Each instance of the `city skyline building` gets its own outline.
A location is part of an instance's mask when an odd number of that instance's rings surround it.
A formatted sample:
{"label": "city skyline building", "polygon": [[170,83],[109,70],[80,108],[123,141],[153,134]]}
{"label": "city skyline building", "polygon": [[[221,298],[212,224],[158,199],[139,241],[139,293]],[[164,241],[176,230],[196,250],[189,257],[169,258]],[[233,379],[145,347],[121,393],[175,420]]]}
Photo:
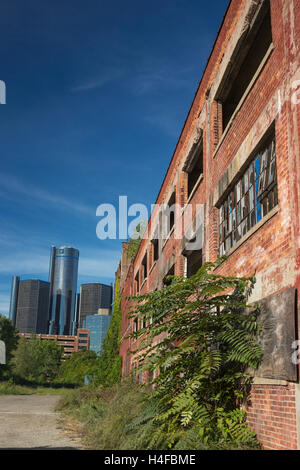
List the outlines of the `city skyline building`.
{"label": "city skyline building", "polygon": [[57,247],[51,246],[49,272],[50,292],[49,319],[49,334],[70,335],[75,335],[76,331],[76,313],[75,315],[77,287],[78,271],[79,251],[75,248],[68,246]]}
{"label": "city skyline building", "polygon": [[83,324],[83,328],[89,331],[89,349],[99,354],[101,352],[102,348],[103,341],[105,337],[110,324],[111,319],[111,315],[101,315],[98,314],[94,315],[87,315],[84,320]]}
{"label": "city skyline building", "polygon": [[79,319],[78,324],[81,329],[84,323],[85,318],[89,315],[93,315],[98,314],[100,308],[101,312],[99,313],[104,313],[103,308],[107,314],[111,312],[112,298],[112,286],[100,283],[87,283],[85,284],[81,284],[79,298],[80,296],[79,309]]}
{"label": "city skyline building", "polygon": [[16,317],[17,305],[18,295],[18,291],[20,279],[20,276],[13,275],[12,279],[11,292],[10,299],[9,318],[13,323],[15,326]]}
{"label": "city skyline building", "polygon": [[47,333],[48,327],[48,314],[50,285],[49,282],[34,279],[21,281],[19,276],[13,276],[12,283],[10,308],[9,317],[20,333],[41,334]]}

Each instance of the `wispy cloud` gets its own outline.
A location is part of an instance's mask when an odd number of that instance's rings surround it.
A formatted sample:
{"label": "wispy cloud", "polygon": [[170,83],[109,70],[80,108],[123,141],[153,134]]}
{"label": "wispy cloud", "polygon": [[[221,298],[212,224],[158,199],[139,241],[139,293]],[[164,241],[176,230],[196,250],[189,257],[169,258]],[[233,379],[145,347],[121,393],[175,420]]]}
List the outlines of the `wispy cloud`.
{"label": "wispy cloud", "polygon": [[177,120],[173,113],[171,113],[167,111],[161,111],[153,112],[143,116],[144,120],[153,126],[157,127],[166,134],[173,138],[178,138],[180,130],[180,125]]}
{"label": "wispy cloud", "polygon": [[78,85],[71,88],[71,92],[76,92],[87,91],[104,87],[106,85],[121,78],[125,73],[124,69],[117,67],[107,67],[103,69],[100,75],[92,79],[88,79],[82,83]]}
{"label": "wispy cloud", "polygon": [[185,69],[181,69],[176,66],[166,65],[159,67],[151,66],[147,66],[142,70],[137,72],[132,79],[132,91],[138,95],[144,95],[158,91],[173,90],[177,90],[191,87],[191,83],[190,76],[193,69],[192,67]]}
{"label": "wispy cloud", "polygon": [[104,278],[114,278],[115,272],[117,268],[120,257],[120,251],[116,250],[98,250],[91,256],[83,256],[79,258],[79,274],[82,276],[95,276],[95,278],[103,277]]}
{"label": "wispy cloud", "polygon": [[49,254],[42,254],[35,251],[28,251],[26,246],[24,246],[23,250],[15,251],[12,256],[12,252],[6,253],[1,253],[0,274],[6,274],[19,273],[23,275],[38,275],[44,273],[48,273],[49,265]]}
{"label": "wispy cloud", "polygon": [[83,214],[90,215],[95,215],[95,209],[75,200],[69,199],[62,196],[38,187],[30,185],[28,182],[24,182],[19,180],[13,176],[5,173],[0,173],[0,182],[2,190],[1,193],[2,197],[7,197],[7,198],[20,201],[19,195],[34,200],[36,204],[43,205],[51,205],[56,207],[56,209],[66,209]]}
{"label": "wispy cloud", "polygon": [[0,314],[3,314],[8,315],[10,303],[10,294],[6,293],[0,293]]}

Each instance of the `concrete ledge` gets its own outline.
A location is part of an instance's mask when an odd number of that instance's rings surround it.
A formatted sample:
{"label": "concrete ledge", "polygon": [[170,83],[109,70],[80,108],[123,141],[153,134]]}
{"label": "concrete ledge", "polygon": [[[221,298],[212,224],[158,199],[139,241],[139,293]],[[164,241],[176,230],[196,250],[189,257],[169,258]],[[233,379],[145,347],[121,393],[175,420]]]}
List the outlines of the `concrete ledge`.
{"label": "concrete ledge", "polygon": [[253,381],[253,385],[273,385],[284,386],[288,386],[289,382],[285,380],[272,379],[268,378],[254,377]]}

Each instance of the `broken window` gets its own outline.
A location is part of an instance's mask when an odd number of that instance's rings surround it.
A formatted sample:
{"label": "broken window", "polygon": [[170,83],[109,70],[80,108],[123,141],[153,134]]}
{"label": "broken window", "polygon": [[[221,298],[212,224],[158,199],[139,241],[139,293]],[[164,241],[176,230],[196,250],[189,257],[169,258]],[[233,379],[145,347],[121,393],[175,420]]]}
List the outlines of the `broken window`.
{"label": "broken window", "polygon": [[187,171],[188,179],[188,199],[192,193],[194,188],[198,182],[200,177],[203,173],[203,145],[201,145],[197,150],[195,156],[191,165]]}
{"label": "broken window", "polygon": [[148,273],[147,266],[147,253],[146,253],[142,261],[142,281],[144,281],[147,277],[147,271]]}
{"label": "broken window", "polygon": [[161,239],[166,239],[170,236],[170,232],[171,232],[175,224],[176,197],[176,189],[174,189],[174,190],[170,197],[168,202],[163,204],[162,203],[162,208],[159,215],[159,226],[161,237]]}
{"label": "broken window", "polygon": [[158,260],[159,255],[158,248],[158,239],[154,239],[150,242],[152,243],[153,256],[152,260],[153,258],[153,263]]}
{"label": "broken window", "polygon": [[270,211],[278,204],[277,180],[276,169],[276,153],[275,136],[274,133],[255,155],[250,164],[246,170],[227,196],[220,208],[219,240],[220,242],[220,255],[224,254],[233,246],[257,223]]}
{"label": "broken window", "polygon": [[200,268],[202,265],[202,250],[194,250],[185,255],[186,261],[186,277],[190,277],[197,273],[197,272]]}
{"label": "broken window", "polygon": [[173,279],[168,279],[168,276],[174,276],[175,270],[175,265],[173,265],[169,270],[163,279],[163,285],[165,286],[169,286],[171,284],[172,280]]}
{"label": "broken window", "polygon": [[199,181],[201,176],[203,173],[203,142],[201,138],[196,147],[191,157],[185,165],[184,170],[187,174],[188,188],[188,198],[190,197],[195,187]]}
{"label": "broken window", "polygon": [[138,327],[138,319],[136,316],[133,321],[133,331],[136,332],[137,332],[139,328]]}
{"label": "broken window", "polygon": [[233,58],[231,62],[234,64],[228,74],[225,81],[222,86],[222,90],[218,93],[216,99],[222,103],[222,123],[223,131],[225,130],[234,112],[256,73],[269,48],[272,43],[272,32],[271,25],[270,4],[270,0],[265,0],[260,10],[254,23],[249,30],[236,57]]}
{"label": "broken window", "polygon": [[175,211],[176,195],[175,191],[174,191],[168,203],[169,211],[169,231],[171,231],[174,226],[175,222]]}
{"label": "broken window", "polygon": [[135,292],[137,296],[139,293],[139,271],[138,271],[135,277]]}

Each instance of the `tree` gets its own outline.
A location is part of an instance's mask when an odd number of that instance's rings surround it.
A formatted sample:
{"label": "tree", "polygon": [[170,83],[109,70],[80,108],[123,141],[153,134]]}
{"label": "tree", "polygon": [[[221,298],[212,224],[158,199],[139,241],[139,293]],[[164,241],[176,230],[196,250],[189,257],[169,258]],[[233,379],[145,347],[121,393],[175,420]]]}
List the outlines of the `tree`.
{"label": "tree", "polygon": [[49,340],[41,340],[33,336],[33,337],[29,339],[21,338],[14,356],[14,373],[18,376],[24,379],[42,382],[50,381],[57,377],[62,353],[62,347],[57,342]]}
{"label": "tree", "polygon": [[0,366],[0,379],[2,372],[2,376],[9,374],[13,352],[16,349],[18,341],[17,331],[14,327],[12,321],[5,316],[0,314],[0,339],[5,343],[6,353],[6,365]]}
{"label": "tree", "polygon": [[95,352],[90,350],[84,350],[80,351],[73,352],[71,356],[62,362],[59,373],[60,380],[66,383],[73,384],[84,385],[85,376],[90,376],[94,374],[96,366],[96,360],[97,356]]}
{"label": "tree", "polygon": [[257,442],[246,423],[246,416],[241,407],[247,397],[247,391],[252,379],[249,368],[257,368],[261,360],[262,352],[255,339],[260,330],[260,326],[257,320],[258,310],[256,306],[248,306],[246,301],[247,295],[256,279],[221,276],[214,271],[223,259],[214,263],[205,263],[195,275],[189,278],[170,276],[171,284],[161,290],[131,298],[134,304],[130,315],[133,319],[138,316],[146,322],[146,327],[131,334],[134,339],[140,338],[140,346],[133,353],[137,356],[140,371],[148,370],[152,374],[156,371],[156,377],[152,382],[155,386],[153,398],[158,401],[160,412],[154,419],[159,431],[166,432],[169,445],[174,446],[182,433],[191,429],[202,443],[235,441],[253,443]]}

